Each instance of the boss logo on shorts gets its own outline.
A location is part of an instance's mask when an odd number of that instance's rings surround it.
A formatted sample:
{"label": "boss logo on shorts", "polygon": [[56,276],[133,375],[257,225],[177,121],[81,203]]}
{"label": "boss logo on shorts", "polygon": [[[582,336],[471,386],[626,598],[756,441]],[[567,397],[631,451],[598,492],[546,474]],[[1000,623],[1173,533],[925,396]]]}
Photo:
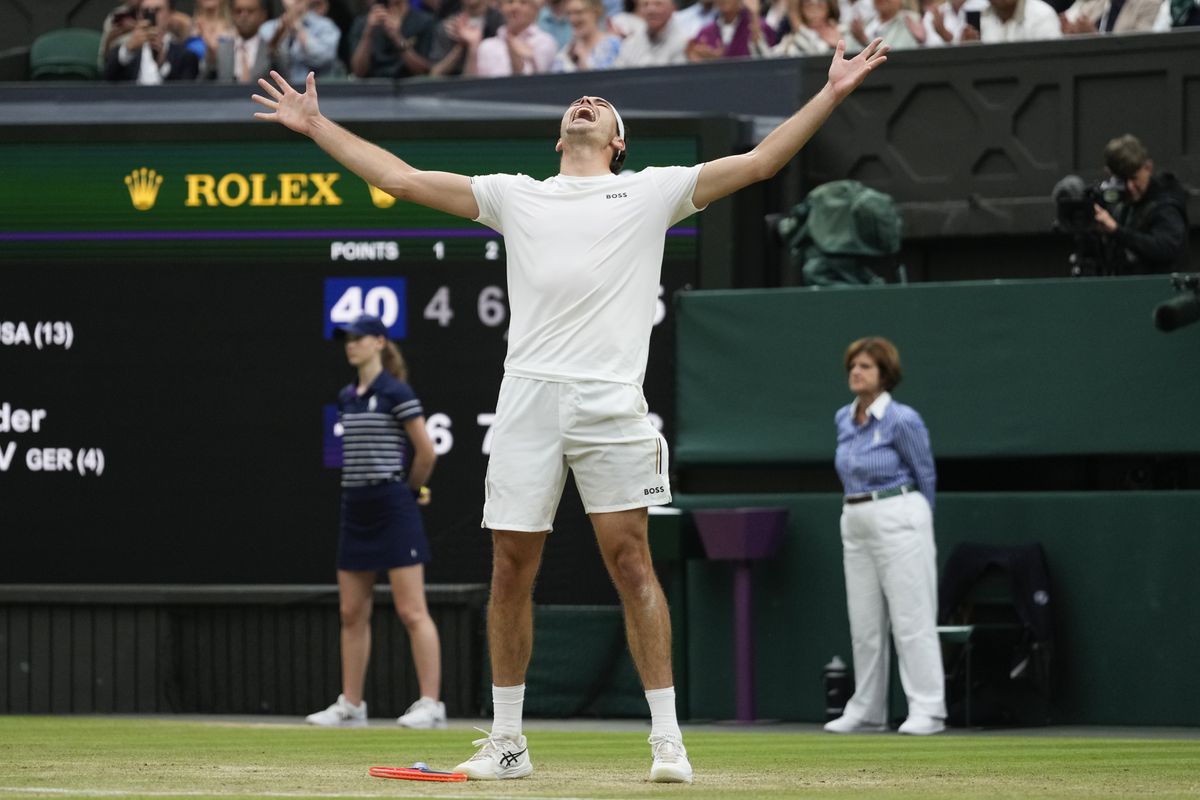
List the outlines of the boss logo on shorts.
{"label": "boss logo on shorts", "polygon": [[644,489],[644,495],[648,496],[650,495],[664,493],[665,491],[665,487],[660,486],[658,487],[648,488]]}

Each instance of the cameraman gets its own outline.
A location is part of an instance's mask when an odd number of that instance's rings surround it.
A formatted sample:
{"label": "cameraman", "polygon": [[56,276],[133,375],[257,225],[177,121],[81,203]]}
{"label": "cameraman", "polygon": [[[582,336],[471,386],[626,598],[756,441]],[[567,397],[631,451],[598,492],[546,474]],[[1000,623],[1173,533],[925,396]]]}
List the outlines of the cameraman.
{"label": "cameraman", "polygon": [[1113,244],[1113,257],[1109,265],[1113,274],[1159,273],[1188,269],[1186,195],[1181,183],[1170,173],[1154,174],[1153,162],[1143,144],[1134,136],[1127,134],[1109,141],[1105,148],[1105,162],[1109,173],[1123,183],[1120,203],[1112,208],[1116,216],[1103,206],[1094,203],[1095,220],[1103,236]]}

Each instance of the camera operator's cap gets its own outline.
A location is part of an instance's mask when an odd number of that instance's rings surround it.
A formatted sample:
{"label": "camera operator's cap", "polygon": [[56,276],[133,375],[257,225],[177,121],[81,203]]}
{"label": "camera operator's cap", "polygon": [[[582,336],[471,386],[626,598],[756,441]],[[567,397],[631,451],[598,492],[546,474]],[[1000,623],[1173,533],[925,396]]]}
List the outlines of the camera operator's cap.
{"label": "camera operator's cap", "polygon": [[348,324],[334,326],[333,335],[335,339],[343,339],[349,336],[357,337],[366,336],[378,336],[387,337],[388,333],[387,327],[379,317],[364,313]]}

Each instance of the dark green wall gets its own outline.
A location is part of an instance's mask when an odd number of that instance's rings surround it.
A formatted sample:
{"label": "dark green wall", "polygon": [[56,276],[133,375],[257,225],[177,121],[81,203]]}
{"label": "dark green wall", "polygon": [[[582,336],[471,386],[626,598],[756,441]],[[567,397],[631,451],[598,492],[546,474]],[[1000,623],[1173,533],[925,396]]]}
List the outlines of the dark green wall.
{"label": "dark green wall", "polygon": [[[1200,558],[1200,492],[1127,492],[1123,493],[945,494],[939,498],[934,522],[940,567],[955,544],[965,541],[1011,544],[1040,542],[1045,550],[1051,578],[1057,641],[1053,722],[1068,724],[1149,725],[1200,725],[1200,694],[1197,690],[1196,665],[1200,663],[1200,602],[1195,574]],[[787,536],[778,557],[754,567],[758,717],[813,721],[823,720],[822,666],[836,653],[849,663],[850,649],[838,528],[840,497],[826,494],[718,495],[676,497],[677,507],[785,506],[790,512]],[[691,718],[730,719],[734,714],[730,565],[694,559],[688,562],[688,674]]]}
{"label": "dark green wall", "polygon": [[[841,504],[833,475],[834,411],[851,400],[841,359],[847,343],[864,335],[883,335],[898,343],[907,377],[894,395],[922,412],[947,486],[937,499],[935,530],[941,562],[958,542],[1041,543],[1047,555],[1058,634],[1053,719],[1061,723],[1199,725],[1200,709],[1195,665],[1200,662],[1200,609],[1195,572],[1200,560],[1200,490],[1108,491],[1129,485],[1100,478],[1053,485],[1048,464],[1074,459],[1072,468],[1117,474],[1124,461],[1172,457],[1190,470],[1200,452],[1200,372],[1196,369],[1200,324],[1166,335],[1152,328],[1151,309],[1175,294],[1166,277],[932,284],[856,289],[795,289],[691,292],[678,295],[677,505],[683,508],[785,505],[792,517],[780,556],[756,567],[759,716],[816,721],[823,717],[820,669],[835,653],[850,661],[838,522]],[[694,559],[687,562],[687,671],[692,718],[727,718],[733,715],[729,566]],[[1171,486],[1195,489],[1197,481],[1187,476]],[[1032,478],[1009,480],[1011,470],[1027,470]],[[788,494],[767,494],[763,486],[782,488]]]}
{"label": "dark green wall", "polygon": [[1132,278],[929,284],[852,289],[792,289],[690,292],[678,294],[678,431],[674,455],[680,464],[717,463],[831,462],[835,444],[832,414],[850,400],[841,358],[848,343],[864,335],[884,335],[898,344],[907,378],[894,394],[925,416],[937,457],[990,457],[1059,454],[1200,452],[1200,427],[1188,421],[1200,404],[1200,373],[1195,366],[1200,344],[1200,324],[1165,335],[1152,328],[1151,309],[1175,294],[1164,275]]}

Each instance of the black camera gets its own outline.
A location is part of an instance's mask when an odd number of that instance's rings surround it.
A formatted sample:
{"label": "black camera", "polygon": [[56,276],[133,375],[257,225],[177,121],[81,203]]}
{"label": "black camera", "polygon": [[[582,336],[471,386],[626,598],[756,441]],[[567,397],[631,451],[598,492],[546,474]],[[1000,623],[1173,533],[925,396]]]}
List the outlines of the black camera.
{"label": "black camera", "polygon": [[144,8],[140,10],[140,18],[151,25],[156,25],[158,20],[158,9],[152,8]]}
{"label": "black camera", "polygon": [[1153,313],[1154,324],[1160,331],[1169,332],[1200,320],[1200,273],[1172,273],[1170,280],[1178,295],[1156,307]]}
{"label": "black camera", "polygon": [[1125,181],[1114,176],[1090,185],[1077,175],[1067,175],[1057,183],[1052,192],[1057,214],[1052,229],[1074,237],[1074,247],[1070,259],[1070,274],[1074,276],[1115,274],[1120,271],[1121,263],[1120,252],[1114,239],[1104,234],[1096,222],[1096,206],[1103,208],[1116,220],[1122,217],[1129,199]]}
{"label": "black camera", "polygon": [[1113,175],[1096,184],[1088,185],[1078,176],[1069,175],[1057,183],[1051,195],[1056,203],[1056,229],[1067,233],[1082,234],[1097,232],[1094,207],[1098,205],[1116,218],[1127,201],[1128,195],[1125,181]]}

